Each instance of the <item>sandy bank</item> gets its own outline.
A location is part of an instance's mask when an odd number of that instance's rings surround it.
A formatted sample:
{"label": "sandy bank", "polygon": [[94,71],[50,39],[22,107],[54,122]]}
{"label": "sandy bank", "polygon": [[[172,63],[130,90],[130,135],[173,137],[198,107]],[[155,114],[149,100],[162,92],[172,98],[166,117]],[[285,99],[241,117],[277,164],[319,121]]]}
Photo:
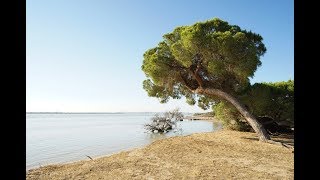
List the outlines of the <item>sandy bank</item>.
{"label": "sandy bank", "polygon": [[[60,165],[52,165],[32,170],[27,173],[27,179],[293,179],[294,163],[294,155],[291,150],[280,146],[258,142],[254,133],[248,133],[224,130],[215,132],[209,133],[199,133],[182,137],[174,137],[157,141],[143,148],[122,152],[114,155],[96,159]],[[280,139],[285,141],[288,139]]]}

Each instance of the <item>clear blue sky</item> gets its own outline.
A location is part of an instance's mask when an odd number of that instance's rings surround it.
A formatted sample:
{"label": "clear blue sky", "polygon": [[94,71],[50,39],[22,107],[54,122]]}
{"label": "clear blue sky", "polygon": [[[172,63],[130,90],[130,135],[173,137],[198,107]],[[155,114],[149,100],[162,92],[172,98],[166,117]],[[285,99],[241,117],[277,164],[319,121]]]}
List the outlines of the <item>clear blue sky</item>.
{"label": "clear blue sky", "polygon": [[255,74],[252,82],[289,80],[294,78],[294,27],[293,0],[201,0],[197,1],[185,0],[84,0],[27,0],[26,59],[27,64],[26,83],[26,111],[111,112],[128,111],[126,112],[163,111],[178,107],[183,111],[196,112],[201,112],[200,107],[187,105],[184,100],[171,101],[166,104],[160,104],[157,99],[149,97],[142,87],[142,82],[146,77],[141,70],[142,56],[146,50],[155,46],[162,40],[162,35],[172,31],[175,27],[183,25],[191,25],[198,21],[204,21],[216,17],[260,34],[264,39],[267,50],[266,54],[262,57],[262,65]]}

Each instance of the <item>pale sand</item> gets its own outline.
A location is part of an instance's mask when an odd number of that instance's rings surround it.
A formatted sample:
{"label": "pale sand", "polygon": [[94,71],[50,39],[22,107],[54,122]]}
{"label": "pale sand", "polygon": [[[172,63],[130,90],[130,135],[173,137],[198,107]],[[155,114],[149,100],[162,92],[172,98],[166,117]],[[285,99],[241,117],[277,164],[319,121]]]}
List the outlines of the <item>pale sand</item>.
{"label": "pale sand", "polygon": [[[109,156],[91,160],[81,161],[73,163],[58,165],[51,165],[29,171],[27,174],[27,179],[146,179],[150,180],[163,179],[293,179],[294,175],[294,154],[292,150],[276,145],[259,142],[256,137],[255,133],[240,132],[225,130],[208,133],[198,133],[182,137],[175,137],[159,140],[143,148],[123,152]],[[289,140],[283,138],[279,140]]]}

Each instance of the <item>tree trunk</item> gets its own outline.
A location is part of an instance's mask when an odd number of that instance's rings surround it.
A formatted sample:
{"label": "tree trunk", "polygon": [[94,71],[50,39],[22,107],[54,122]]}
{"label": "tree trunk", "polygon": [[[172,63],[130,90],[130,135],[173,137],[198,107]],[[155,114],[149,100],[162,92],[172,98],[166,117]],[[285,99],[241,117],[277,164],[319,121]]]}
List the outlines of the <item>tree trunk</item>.
{"label": "tree trunk", "polygon": [[270,140],[270,137],[261,123],[259,123],[255,117],[247,110],[243,104],[239,102],[236,98],[230,95],[229,94],[218,89],[204,88],[199,88],[195,90],[195,93],[199,94],[208,95],[210,96],[211,95],[217,96],[226,100],[234,106],[243,116],[254,130],[258,135],[260,141],[267,142]]}

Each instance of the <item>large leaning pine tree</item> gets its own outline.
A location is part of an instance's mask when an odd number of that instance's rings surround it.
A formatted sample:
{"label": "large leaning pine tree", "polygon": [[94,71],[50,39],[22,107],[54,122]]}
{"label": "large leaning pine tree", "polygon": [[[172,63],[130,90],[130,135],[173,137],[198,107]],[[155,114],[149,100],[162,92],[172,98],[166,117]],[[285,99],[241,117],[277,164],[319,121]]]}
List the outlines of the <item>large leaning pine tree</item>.
{"label": "large leaning pine tree", "polygon": [[178,99],[185,96],[189,104],[194,104],[198,99],[198,102],[207,97],[211,99],[222,100],[227,101],[235,106],[252,127],[258,135],[260,141],[271,142],[270,137],[263,126],[257,120],[236,97],[236,94],[249,85],[249,77],[253,77],[255,71],[261,64],[260,57],[266,52],[266,48],[262,41],[263,38],[258,34],[249,31],[243,30],[238,26],[229,24],[217,18],[204,22],[199,22],[189,26],[183,26],[175,28],[174,31],[163,36],[164,40],[155,47],[146,51],[143,56],[144,58],[142,68],[147,77],[143,84],[143,88],[147,91],[149,96],[156,97],[163,103],[167,102],[170,98]]}

